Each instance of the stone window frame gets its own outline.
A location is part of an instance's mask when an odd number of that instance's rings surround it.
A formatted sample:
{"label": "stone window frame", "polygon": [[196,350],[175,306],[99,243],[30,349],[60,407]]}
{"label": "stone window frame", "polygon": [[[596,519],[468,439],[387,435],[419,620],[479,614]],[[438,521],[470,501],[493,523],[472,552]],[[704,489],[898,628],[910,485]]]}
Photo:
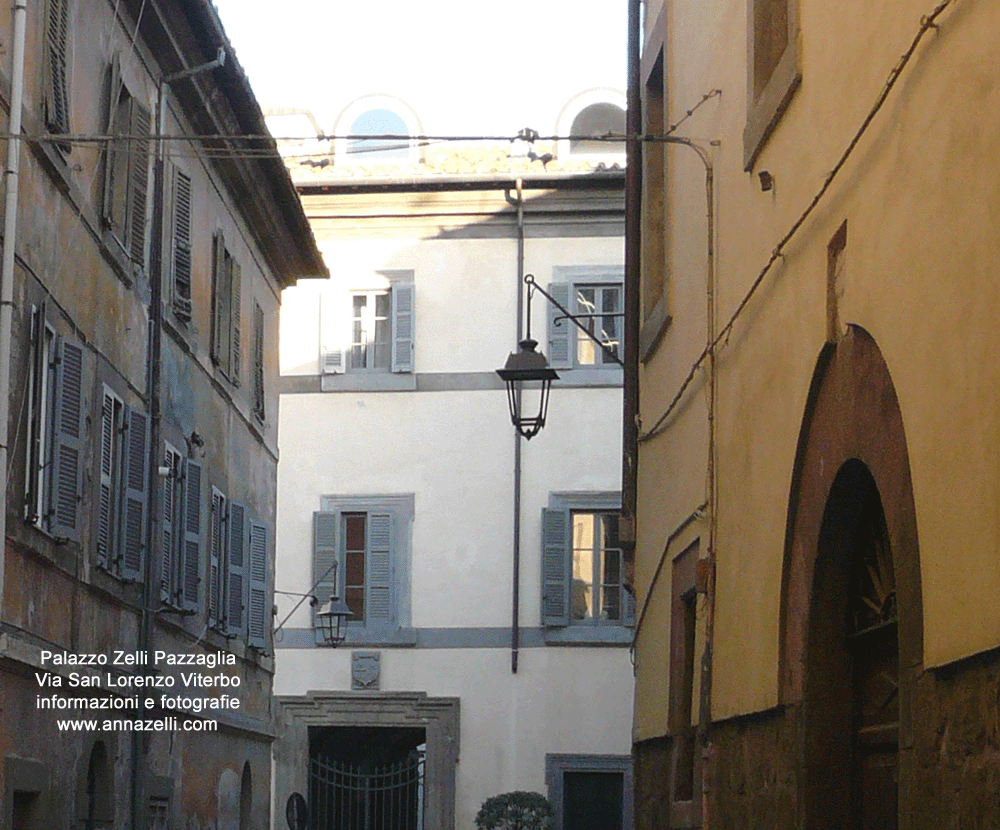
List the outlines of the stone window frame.
{"label": "stone window frame", "polygon": [[755,22],[758,16],[763,14],[764,4],[775,0],[748,0],[747,13],[747,121],[743,132],[744,154],[744,171],[751,172],[768,139],[776,127],[802,80],[800,61],[801,50],[799,40],[800,33],[798,0],[777,0],[786,4],[787,41],[783,52],[762,88],[756,89],[757,64],[760,57],[755,35]]}
{"label": "stone window frame", "polygon": [[634,822],[634,794],[632,757],[627,755],[547,753],[545,757],[545,776],[548,798],[554,809],[557,830],[563,830],[564,796],[564,773],[572,772],[621,773],[623,777],[622,806],[623,817],[622,824],[623,830],[631,830]]}
{"label": "stone window frame", "polygon": [[419,692],[357,694],[310,691],[304,696],[278,697],[283,740],[275,748],[273,785],[275,821],[284,823],[284,806],[290,792],[308,792],[310,727],[411,727],[418,724],[424,728],[426,741],[424,827],[455,830],[455,812],[460,740],[460,699],[456,697],[432,697]]}

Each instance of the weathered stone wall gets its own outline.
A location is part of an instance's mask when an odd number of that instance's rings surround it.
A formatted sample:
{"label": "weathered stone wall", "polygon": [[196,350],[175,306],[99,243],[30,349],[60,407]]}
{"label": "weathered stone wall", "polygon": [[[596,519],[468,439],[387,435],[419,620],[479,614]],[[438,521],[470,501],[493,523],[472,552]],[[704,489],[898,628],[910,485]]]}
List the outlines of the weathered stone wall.
{"label": "weathered stone wall", "polygon": [[[1000,826],[1000,649],[945,668],[923,672],[913,685],[911,741],[901,735],[900,782],[900,828],[907,830],[986,830]],[[801,824],[804,780],[801,706],[787,706],[713,725],[709,762],[707,802],[714,830],[797,829]],[[669,827],[670,738],[642,742],[635,746],[636,830],[659,830]]]}

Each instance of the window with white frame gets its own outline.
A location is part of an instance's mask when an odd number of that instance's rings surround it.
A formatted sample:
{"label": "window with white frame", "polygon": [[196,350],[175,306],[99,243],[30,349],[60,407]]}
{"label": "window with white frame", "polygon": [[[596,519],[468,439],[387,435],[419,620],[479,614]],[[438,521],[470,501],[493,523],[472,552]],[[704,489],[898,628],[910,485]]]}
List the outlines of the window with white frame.
{"label": "window with white frame", "polygon": [[321,307],[322,323],[321,366],[323,374],[334,374],[346,372],[365,373],[390,372],[403,373],[412,372],[414,365],[414,313],[415,291],[412,270],[379,274],[371,287],[353,289],[344,294],[331,293],[324,296]]}
{"label": "window with white frame", "polygon": [[98,510],[96,545],[98,566],[125,580],[138,581],[143,577],[146,564],[147,478],[148,415],[124,404],[121,397],[105,385],[102,392]]}
{"label": "window with white frame", "polygon": [[555,304],[547,303],[548,327],[548,360],[555,369],[587,368],[619,368],[622,355],[623,309],[623,287],[620,276],[620,269],[600,269],[590,273],[578,272],[570,280],[549,284],[548,291],[573,317],[581,326],[575,325]]}
{"label": "window with white frame", "polygon": [[[353,614],[348,619],[348,629],[364,629],[357,635],[362,640],[365,633],[393,631],[408,622],[408,556],[413,508],[413,495],[374,497],[330,497],[323,500],[323,509],[314,514],[313,592],[322,603],[335,594],[344,599]],[[322,637],[317,629],[317,642]]]}
{"label": "window with white frame", "polygon": [[29,434],[25,489],[25,518],[27,522],[57,538],[80,540],[80,502],[83,389],[83,350],[81,346],[59,335],[48,321],[43,304],[31,310],[31,342],[32,358],[29,393]]}
{"label": "window with white frame", "polygon": [[605,625],[624,626],[633,624],[634,600],[625,586],[623,552],[619,536],[619,496],[615,494],[553,494],[542,518],[542,606],[543,626]]}

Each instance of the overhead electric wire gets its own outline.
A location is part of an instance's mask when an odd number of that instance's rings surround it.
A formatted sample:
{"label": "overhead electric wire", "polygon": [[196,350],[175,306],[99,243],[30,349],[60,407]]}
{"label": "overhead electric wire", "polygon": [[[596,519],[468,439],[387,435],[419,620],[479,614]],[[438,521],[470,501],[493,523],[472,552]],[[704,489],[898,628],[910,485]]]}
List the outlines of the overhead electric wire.
{"label": "overhead electric wire", "polygon": [[777,260],[783,256],[784,248],[805,222],[824,196],[875,118],[928,30],[937,27],[936,20],[955,0],[943,0],[929,15],[922,17],[920,27],[910,45],[891,70],[881,91],[849,143],[808,205],[777,244],[767,262],[760,271],[727,323],[720,329],[710,347],[706,347],[698,357],[665,411],[649,430],[639,435],[638,442],[644,443],[665,432],[664,424],[670,417],[710,351],[729,339],[736,322]]}

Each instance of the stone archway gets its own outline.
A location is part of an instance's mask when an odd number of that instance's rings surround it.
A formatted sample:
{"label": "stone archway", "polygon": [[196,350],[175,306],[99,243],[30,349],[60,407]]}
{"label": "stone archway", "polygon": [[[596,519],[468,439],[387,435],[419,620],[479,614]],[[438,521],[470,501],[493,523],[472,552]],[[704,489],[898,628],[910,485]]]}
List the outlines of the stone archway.
{"label": "stone archway", "polygon": [[[861,766],[873,762],[881,774],[899,778],[898,807],[889,811],[903,818],[909,811],[911,705],[915,681],[922,670],[922,608],[916,520],[903,420],[888,368],[873,338],[855,325],[836,346],[828,345],[820,356],[803,420],[791,490],[784,568],[779,687],[783,704],[801,709],[800,814],[807,829],[865,827],[864,792],[872,783],[859,778]],[[872,648],[879,659],[860,657],[866,649],[851,645],[857,633],[853,607],[872,586],[865,562],[869,556],[881,556],[894,584],[891,606],[885,609],[888,625]],[[865,695],[883,694],[871,685],[881,683],[885,672],[889,678],[882,698],[893,711],[886,713],[881,734],[885,739],[866,762],[858,728]],[[893,702],[888,686],[899,684]],[[896,795],[894,790],[878,802],[884,804]]]}

